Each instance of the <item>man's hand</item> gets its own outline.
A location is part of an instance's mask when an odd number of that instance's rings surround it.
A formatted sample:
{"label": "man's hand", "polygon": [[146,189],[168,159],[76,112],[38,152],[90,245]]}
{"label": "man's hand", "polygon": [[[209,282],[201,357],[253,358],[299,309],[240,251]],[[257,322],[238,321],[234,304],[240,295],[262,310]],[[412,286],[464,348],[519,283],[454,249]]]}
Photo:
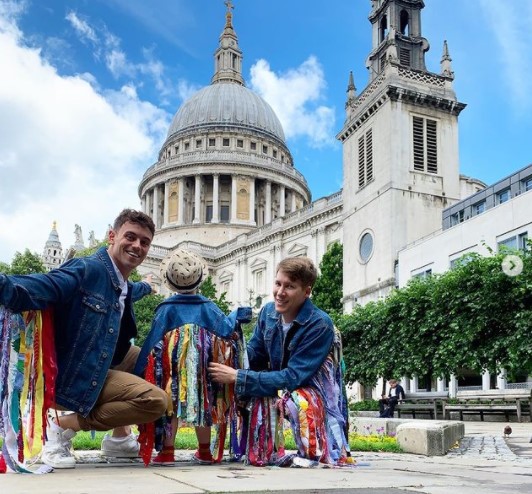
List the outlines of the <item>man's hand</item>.
{"label": "man's hand", "polygon": [[149,284],[151,288],[151,294],[158,294],[158,288],[153,281],[153,276],[152,274],[148,274],[143,280]]}
{"label": "man's hand", "polygon": [[237,370],[231,367],[222,364],[211,362],[208,369],[209,375],[212,380],[213,381],[220,384],[231,384],[236,382],[237,374]]}

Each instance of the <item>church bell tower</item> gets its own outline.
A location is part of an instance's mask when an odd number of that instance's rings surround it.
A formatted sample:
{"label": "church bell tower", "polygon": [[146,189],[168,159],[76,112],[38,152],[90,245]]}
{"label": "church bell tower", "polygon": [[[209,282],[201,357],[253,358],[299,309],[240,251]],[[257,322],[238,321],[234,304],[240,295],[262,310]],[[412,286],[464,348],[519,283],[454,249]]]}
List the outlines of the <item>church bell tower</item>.
{"label": "church bell tower", "polygon": [[343,144],[344,187],[343,191],[344,309],[349,311],[356,305],[384,297],[395,287],[398,252],[412,242],[435,231],[441,226],[441,210],[460,199],[458,152],[458,116],[466,104],[458,102],[453,87],[453,73],[447,43],[444,42],[439,74],[428,71],[425,64],[425,53],[430,49],[429,42],[422,36],[421,12],[425,5],[423,0],[372,0],[369,20],[372,26],[372,49],[366,60],[369,77],[368,85],[358,95],[352,73],[348,80],[345,123],[337,137]]}

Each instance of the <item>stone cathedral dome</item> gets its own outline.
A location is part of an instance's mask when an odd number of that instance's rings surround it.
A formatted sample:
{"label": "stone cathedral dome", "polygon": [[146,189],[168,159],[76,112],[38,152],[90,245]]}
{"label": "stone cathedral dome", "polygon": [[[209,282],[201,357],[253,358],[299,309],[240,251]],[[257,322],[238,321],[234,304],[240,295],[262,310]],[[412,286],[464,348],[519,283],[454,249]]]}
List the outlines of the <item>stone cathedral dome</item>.
{"label": "stone cathedral dome", "polygon": [[242,74],[242,54],[232,22],[232,3],[227,1],[226,23],[219,39],[219,45],[214,54],[215,71],[210,84],[190,97],[176,112],[156,161],[145,173],[139,185],[139,193],[143,210],[153,218],[156,228],[151,255],[162,257],[185,241],[204,246],[217,246],[230,241],[240,235],[268,225],[277,219],[295,212],[311,202],[311,194],[304,176],[294,167],[292,154],[286,144],[282,125],[271,106],[261,97],[246,87]]}
{"label": "stone cathedral dome", "polygon": [[281,123],[270,105],[259,96],[244,86],[229,82],[221,82],[206,87],[197,92],[183,104],[174,117],[168,132],[168,138],[180,133],[202,128],[225,126],[234,126],[242,130],[246,129],[252,132],[263,132],[284,142],[285,138]]}

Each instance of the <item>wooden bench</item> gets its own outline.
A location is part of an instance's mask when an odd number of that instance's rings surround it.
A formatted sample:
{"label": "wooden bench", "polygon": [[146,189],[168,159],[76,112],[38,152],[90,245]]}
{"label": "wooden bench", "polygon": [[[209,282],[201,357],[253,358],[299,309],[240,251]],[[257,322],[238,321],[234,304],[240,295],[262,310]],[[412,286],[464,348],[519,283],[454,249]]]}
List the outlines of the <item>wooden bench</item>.
{"label": "wooden bench", "polygon": [[530,417],[530,412],[532,405],[532,390],[528,389],[505,389],[503,390],[458,391],[456,397],[457,403],[444,403],[443,408],[444,419],[450,419],[451,412],[458,412],[462,421],[464,414],[476,414],[480,415],[480,420],[484,422],[484,415],[494,414],[505,415],[507,422],[511,413],[517,415],[518,422],[522,422],[522,416],[527,413]]}
{"label": "wooden bench", "polygon": [[429,414],[431,419],[437,419],[439,413],[443,413],[443,408],[442,404],[448,397],[448,392],[418,392],[416,393],[405,393],[405,400],[399,402],[395,408],[400,419],[402,413],[408,413],[412,415],[412,418],[416,418],[416,413]]}

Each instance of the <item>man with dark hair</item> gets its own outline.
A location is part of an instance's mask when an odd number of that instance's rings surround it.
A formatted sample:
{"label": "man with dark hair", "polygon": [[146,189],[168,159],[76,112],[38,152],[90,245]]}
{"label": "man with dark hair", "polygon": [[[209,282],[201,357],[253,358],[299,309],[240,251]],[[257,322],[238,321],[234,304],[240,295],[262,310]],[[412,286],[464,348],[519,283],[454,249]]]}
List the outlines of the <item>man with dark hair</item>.
{"label": "man with dark hair", "polygon": [[[278,264],[273,289],[273,301],[265,305],[260,312],[254,332],[247,346],[249,369],[236,369],[212,362],[209,366],[209,372],[214,382],[230,384],[234,382],[237,394],[243,398],[277,397],[280,390],[284,392],[283,404],[286,416],[290,418],[296,441],[306,434],[306,438],[298,442],[298,457],[333,464],[347,463],[348,447],[346,433],[347,420],[341,372],[341,340],[329,316],[313,305],[309,297],[317,275],[316,267],[310,259],[303,257],[286,258]],[[313,423],[315,427],[303,431],[303,425],[297,416],[300,412],[307,415],[308,424]],[[287,464],[282,457],[273,460],[278,463]],[[280,406],[275,402],[273,409]],[[262,460],[253,464],[263,464]],[[272,463],[271,457],[265,460]],[[316,446],[313,450],[308,444]]]}
{"label": "man with dark hair", "polygon": [[384,418],[393,418],[395,409],[400,400],[405,400],[405,393],[404,388],[400,385],[396,379],[391,379],[387,382],[389,382],[390,387],[388,395],[389,396],[383,395],[379,401],[379,417]]}
{"label": "man with dark hair", "polygon": [[22,276],[7,276],[0,273],[0,303],[14,311],[38,310],[52,307],[54,316],[55,342],[58,373],[56,383],[56,409],[74,412],[53,419],[48,430],[48,439],[43,448],[42,461],[55,468],[73,468],[76,464],[71,452],[71,440],[79,430],[95,430],[104,431],[116,428],[113,437],[105,436],[102,446],[103,453],[112,456],[138,456],[138,445],[136,439],[125,426],[153,421],[163,414],[168,404],[164,391],[132,374],[139,350],[130,343],[137,333],[132,303],[152,292],[147,282],[132,283],[127,280],[133,270],[143,262],[149,250],[156,226],[148,215],[127,208],[120,213],[109,233],[109,246],[101,248],[91,256],[73,259],[48,273]]}

